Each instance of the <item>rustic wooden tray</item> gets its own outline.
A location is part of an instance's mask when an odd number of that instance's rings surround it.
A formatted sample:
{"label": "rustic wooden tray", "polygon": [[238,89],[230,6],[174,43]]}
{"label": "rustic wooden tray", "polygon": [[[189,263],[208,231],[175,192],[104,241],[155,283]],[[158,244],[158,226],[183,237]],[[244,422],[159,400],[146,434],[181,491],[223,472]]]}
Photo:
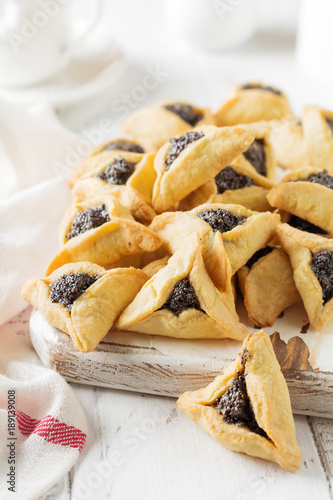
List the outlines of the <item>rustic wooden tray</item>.
{"label": "rustic wooden tray", "polygon": [[[30,321],[30,331],[33,344],[44,365],[54,369],[71,382],[160,395],[177,397],[186,390],[192,390],[205,386],[235,358],[241,344],[231,340],[183,340],[126,332],[110,331],[94,351],[86,354],[76,351],[69,336],[53,327],[47,322],[41,312],[33,311]],[[332,359],[333,347],[333,326],[329,325],[325,331],[316,332],[307,325],[307,316],[300,302],[286,311],[284,315],[276,321],[273,328],[264,328],[271,337],[273,346],[289,387],[293,409],[295,413],[333,418],[333,363]],[[248,327],[250,331],[255,331],[248,321],[243,305],[239,309],[240,318]]]}

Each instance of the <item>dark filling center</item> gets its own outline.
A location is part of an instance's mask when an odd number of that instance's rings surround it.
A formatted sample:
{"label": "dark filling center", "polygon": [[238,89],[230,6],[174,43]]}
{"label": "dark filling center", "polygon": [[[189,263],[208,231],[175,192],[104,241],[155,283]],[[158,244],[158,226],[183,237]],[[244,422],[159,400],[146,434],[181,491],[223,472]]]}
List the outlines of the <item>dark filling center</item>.
{"label": "dark filling center", "polygon": [[236,170],[229,166],[225,168],[215,176],[215,182],[218,189],[218,194],[222,194],[227,190],[236,190],[245,187],[254,185],[254,181],[249,176],[238,173]]}
{"label": "dark filling center", "polygon": [[116,159],[110,164],[102,171],[95,176],[99,178],[108,183],[115,185],[125,185],[129,177],[133,174],[136,163],[128,162],[122,157]]}
{"label": "dark filling center", "polygon": [[165,170],[167,171],[175,160],[179,155],[187,146],[193,142],[198,140],[204,136],[205,134],[193,131],[190,131],[178,138],[171,138],[169,142],[171,143],[168,153],[165,160],[165,163],[167,166]]}
{"label": "dark filling center", "polygon": [[315,234],[327,234],[327,232],[321,228],[297,216],[291,214],[288,224],[293,227],[300,230]]}
{"label": "dark filling center", "polygon": [[333,131],[333,119],[331,118],[325,117],[325,119],[331,130]]}
{"label": "dark filling center", "polygon": [[311,268],[318,280],[322,289],[323,303],[326,304],[333,296],[333,252],[330,250],[322,250],[317,253],[314,253],[311,262]]}
{"label": "dark filling center", "polygon": [[171,112],[175,113],[177,115],[187,123],[193,127],[202,119],[203,115],[201,112],[197,112],[193,107],[193,106],[187,104],[175,103],[176,104],[172,104],[164,106],[165,108]]}
{"label": "dark filling center", "polygon": [[113,141],[106,145],[103,149],[103,151],[110,150],[121,150],[123,151],[137,153],[142,154],[144,153],[144,149],[138,144],[133,143],[121,140],[117,140],[119,141]]}
{"label": "dark filling center", "polygon": [[312,174],[306,179],[298,179],[298,181],[304,181],[308,182],[317,183],[326,187],[330,189],[333,189],[333,176],[328,174],[328,172],[326,169],[316,174]]}
{"label": "dark filling center", "polygon": [[260,175],[266,176],[267,172],[266,165],[265,142],[263,138],[255,139],[248,149],[243,153],[245,157],[251,164]]}
{"label": "dark filling center", "polygon": [[233,381],[231,387],[213,404],[226,423],[232,423],[242,427],[247,427],[253,432],[262,436],[268,438],[266,432],[261,428],[259,426],[256,420],[250,400],[247,391],[244,372],[240,373],[238,372],[236,377]]}
{"label": "dark filling center", "polygon": [[167,301],[162,307],[171,310],[174,314],[178,316],[182,311],[191,308],[200,309],[200,305],[197,298],[194,290],[190,283],[189,278],[184,278],[176,284]]}
{"label": "dark filling center", "polygon": [[73,220],[70,233],[66,235],[67,240],[77,236],[93,228],[96,228],[109,221],[110,219],[108,212],[107,212],[104,203],[93,207],[84,209],[79,211]]}
{"label": "dark filling center", "polygon": [[224,233],[230,231],[235,227],[242,224],[246,221],[247,217],[241,216],[236,215],[225,209],[217,208],[216,210],[208,209],[200,213],[195,214],[200,218],[201,218],[212,227],[214,232],[220,231],[218,232]]}
{"label": "dark filling center", "polygon": [[252,268],[252,267],[258,260],[267,255],[277,248],[278,247],[272,246],[267,246],[259,250],[247,261],[246,265],[248,268]]}
{"label": "dark filling center", "polygon": [[251,84],[246,84],[242,86],[243,91],[244,90],[253,89],[259,89],[263,90],[268,91],[276,95],[282,95],[282,92],[279,90],[275,88],[270,86],[266,86]]}
{"label": "dark filling center", "polygon": [[51,302],[57,302],[62,304],[70,311],[75,300],[100,277],[97,275],[92,275],[81,272],[78,273],[70,273],[60,276],[54,283],[50,285],[50,298]]}

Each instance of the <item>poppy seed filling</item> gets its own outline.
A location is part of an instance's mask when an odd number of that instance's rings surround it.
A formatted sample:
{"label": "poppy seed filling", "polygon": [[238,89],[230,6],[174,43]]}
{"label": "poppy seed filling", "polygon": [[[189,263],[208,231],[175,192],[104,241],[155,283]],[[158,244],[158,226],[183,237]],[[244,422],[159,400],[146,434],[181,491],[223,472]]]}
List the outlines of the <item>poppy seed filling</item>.
{"label": "poppy seed filling", "polygon": [[326,304],[333,296],[333,252],[330,250],[321,250],[320,252],[314,253],[310,264],[312,270],[319,282],[322,289],[323,303]]}
{"label": "poppy seed filling", "polygon": [[258,89],[271,92],[272,93],[279,96],[283,94],[282,93],[279,89],[277,89],[271,86],[265,86],[253,84],[246,84],[241,87],[243,90]]}
{"label": "poppy seed filling", "polygon": [[242,372],[238,372],[231,385],[221,397],[215,401],[214,406],[225,422],[230,424],[234,424],[240,427],[246,427],[253,432],[262,436],[268,438],[266,432],[261,428],[260,428],[256,419],[254,413],[247,391],[244,371]]}
{"label": "poppy seed filling", "polygon": [[187,104],[175,103],[176,104],[165,105],[164,108],[173,113],[179,116],[180,118],[193,127],[203,118],[203,114],[195,110],[192,106]]}
{"label": "poppy seed filling", "polygon": [[121,150],[127,152],[137,153],[140,154],[144,154],[144,149],[138,144],[120,140],[116,141],[113,141],[106,145],[103,149],[103,151],[114,150]]}
{"label": "poppy seed filling", "polygon": [[61,276],[54,282],[50,286],[50,301],[60,303],[66,307],[70,311],[75,300],[83,293],[94,283],[99,279],[99,275],[91,275],[83,272],[75,273],[72,272]]}
{"label": "poppy seed filling", "polygon": [[224,233],[230,231],[235,227],[242,224],[246,221],[247,217],[241,216],[236,215],[225,209],[218,208],[216,209],[208,209],[202,212],[195,214],[202,219],[211,226],[214,232],[220,231],[218,232]]}
{"label": "poppy seed filling", "polygon": [[254,140],[250,146],[243,154],[245,157],[251,164],[260,175],[265,176],[267,175],[266,162],[265,146],[265,142],[263,138],[259,138]]}
{"label": "poppy seed filling", "polygon": [[102,171],[97,174],[96,177],[110,184],[117,185],[125,185],[130,176],[133,174],[136,163],[131,162],[127,162],[125,159],[120,157],[116,159],[110,164]]}
{"label": "poppy seed filling", "polygon": [[190,283],[189,278],[185,278],[176,283],[176,284],[167,301],[162,307],[161,309],[165,308],[171,310],[177,317],[184,310],[192,308],[196,309],[200,309],[200,305],[197,298],[194,290]]}
{"label": "poppy seed filling", "polygon": [[228,190],[235,190],[254,185],[254,181],[249,176],[238,173],[234,168],[229,166],[225,168],[215,176],[215,181],[217,188],[219,194],[221,194]]}
{"label": "poppy seed filling", "polygon": [[315,174],[311,174],[308,178],[304,179],[299,179],[296,181],[304,181],[308,182],[317,183],[326,187],[330,189],[333,189],[333,176],[328,174],[328,172],[325,168],[324,170],[320,172]]}
{"label": "poppy seed filling", "polygon": [[273,246],[267,246],[259,250],[247,261],[246,265],[248,268],[252,268],[253,265],[257,262],[263,257],[269,254],[274,251],[277,247]]}
{"label": "poppy seed filling", "polygon": [[77,236],[89,230],[100,226],[110,220],[110,218],[104,204],[102,204],[89,208],[84,209],[79,211],[73,220],[70,232],[66,236],[67,240]]}
{"label": "poppy seed filling", "polygon": [[170,141],[171,145],[168,151],[165,161],[166,167],[165,171],[168,171],[170,167],[179,155],[187,146],[193,142],[198,140],[204,136],[203,133],[192,131],[190,131],[178,138],[171,138]]}
{"label": "poppy seed filling", "polygon": [[291,215],[288,224],[293,227],[302,231],[304,231],[315,234],[324,234],[322,235],[328,234],[326,231],[319,227],[305,220],[294,215]]}

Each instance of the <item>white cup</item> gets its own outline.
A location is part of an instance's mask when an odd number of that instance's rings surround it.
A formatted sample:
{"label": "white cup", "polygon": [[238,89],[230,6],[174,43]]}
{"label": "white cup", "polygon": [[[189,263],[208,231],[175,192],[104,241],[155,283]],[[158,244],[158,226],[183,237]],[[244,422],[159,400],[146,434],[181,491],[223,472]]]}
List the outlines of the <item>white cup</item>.
{"label": "white cup", "polygon": [[71,17],[70,6],[71,0],[1,0],[0,5],[0,85],[21,87],[39,83],[53,77],[68,66],[74,52],[99,21],[101,12],[101,0],[96,0],[96,10],[94,18],[85,31],[77,40],[69,44],[69,34],[75,21]]}
{"label": "white cup", "polygon": [[300,9],[299,22],[297,36],[296,55],[298,67],[308,77],[313,80],[323,83],[333,83],[333,68],[332,64],[333,42],[333,32],[332,28],[333,12],[333,0],[319,0],[316,2],[313,0],[303,0]]}
{"label": "white cup", "polygon": [[256,30],[257,26],[256,22],[257,16],[256,2],[253,0],[165,0],[165,15],[166,25],[170,33],[178,38],[182,39],[194,47],[205,50],[212,50],[227,49],[240,44],[252,37]]}

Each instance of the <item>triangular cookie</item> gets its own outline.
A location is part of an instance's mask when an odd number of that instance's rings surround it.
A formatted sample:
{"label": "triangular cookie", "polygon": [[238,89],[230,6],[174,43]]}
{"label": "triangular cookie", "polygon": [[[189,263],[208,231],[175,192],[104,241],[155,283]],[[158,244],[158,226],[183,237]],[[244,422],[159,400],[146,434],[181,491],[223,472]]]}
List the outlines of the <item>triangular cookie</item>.
{"label": "triangular cookie", "polygon": [[150,229],[134,220],[128,210],[121,205],[115,197],[99,195],[82,203],[74,203],[67,213],[60,227],[61,250],[51,261],[46,271],[47,276],[56,269],[67,263],[73,262],[88,261],[103,266],[113,263],[125,255],[130,255],[142,252],[152,252],[161,246],[162,242],[161,238]]}
{"label": "triangular cookie", "polygon": [[133,299],[147,279],[146,275],[140,270],[132,268],[120,269],[115,269],[108,271],[97,265],[89,262],[81,262],[68,264],[58,269],[46,278],[33,278],[24,285],[22,292],[22,297],[42,312],[49,323],[59,329],[69,334],[73,341],[76,349],[86,353],[93,350],[107,333],[118,316]]}
{"label": "triangular cookie", "polygon": [[333,171],[333,112],[316,106],[306,106],[303,111],[302,116],[302,120],[305,142],[313,165],[318,168],[322,169],[326,168]]}
{"label": "triangular cookie", "polygon": [[288,224],[281,224],[276,231],[277,236],[283,248],[288,253],[292,265],[295,284],[302,299],[309,318],[310,324],[317,330],[322,330],[333,317],[333,240],[299,230],[289,226]]}
{"label": "triangular cookie", "polygon": [[333,199],[333,175],[328,174],[328,172],[317,168],[308,167],[288,174],[284,177],[281,182],[272,189],[267,196],[268,201],[272,206],[291,213],[333,234],[333,219],[332,215]]}
{"label": "triangular cookie", "polygon": [[224,167],[228,165],[253,142],[254,134],[235,127],[218,128],[213,126],[203,126],[190,131],[180,137],[174,137],[160,149],[156,155],[154,165],[157,172],[157,177],[153,191],[153,207],[156,212],[160,213],[170,208],[193,191],[214,177]]}
{"label": "triangular cookie", "polygon": [[[153,187],[156,177],[156,173],[154,167],[154,155],[140,155],[132,153],[121,153],[111,151],[85,159],[85,167],[89,164],[89,170],[77,179],[73,187],[73,196],[76,201],[80,202],[97,195],[103,194],[115,196],[124,206],[130,210],[134,218],[143,223],[150,223],[156,214],[150,205],[152,196]],[[98,158],[103,154],[103,158]]]}
{"label": "triangular cookie", "polygon": [[184,243],[190,234],[196,232],[200,235],[201,241],[203,258],[209,274],[214,282],[218,273],[219,249],[217,245],[217,239],[213,237],[218,234],[224,245],[226,254],[230,262],[232,275],[241,267],[242,267],[255,252],[269,243],[273,236],[276,225],[280,222],[280,217],[270,212],[257,213],[251,211],[240,205],[211,203],[201,205],[188,212],[169,212],[156,217],[149,227],[162,237],[165,248],[171,253],[175,253]]}
{"label": "triangular cookie", "polygon": [[302,456],[297,444],[288,388],[273,350],[271,342],[267,334],[263,330],[248,336],[244,341],[241,349],[235,361],[228,366],[223,373],[205,388],[192,392],[187,392],[181,395],[177,402],[178,408],[219,443],[231,450],[262,458],[276,462],[287,470],[294,471],[300,468]]}
{"label": "triangular cookie", "polygon": [[154,153],[168,141],[172,137],[183,134],[197,126],[208,125],[215,125],[215,118],[209,109],[196,107],[186,102],[180,101],[162,101],[151,106],[140,109],[134,112],[127,118],[123,124],[123,130],[128,134],[132,135],[144,147],[146,151]]}
{"label": "triangular cookie", "polygon": [[231,90],[230,97],[217,112],[216,117],[218,126],[230,126],[245,123],[257,122],[263,120],[275,120],[280,119],[286,116],[293,116],[287,97],[281,90],[255,82],[234,86]]}
{"label": "triangular cookie", "polygon": [[146,284],[119,318],[117,324],[118,329],[134,331],[148,334],[190,339],[201,338],[223,338],[227,337],[242,341],[247,333],[246,327],[240,323],[236,312],[230,277],[230,271],[226,270],[226,281],[224,294],[218,291],[209,277],[203,263],[198,236],[193,234],[184,246],[170,258],[166,266],[161,268]]}

